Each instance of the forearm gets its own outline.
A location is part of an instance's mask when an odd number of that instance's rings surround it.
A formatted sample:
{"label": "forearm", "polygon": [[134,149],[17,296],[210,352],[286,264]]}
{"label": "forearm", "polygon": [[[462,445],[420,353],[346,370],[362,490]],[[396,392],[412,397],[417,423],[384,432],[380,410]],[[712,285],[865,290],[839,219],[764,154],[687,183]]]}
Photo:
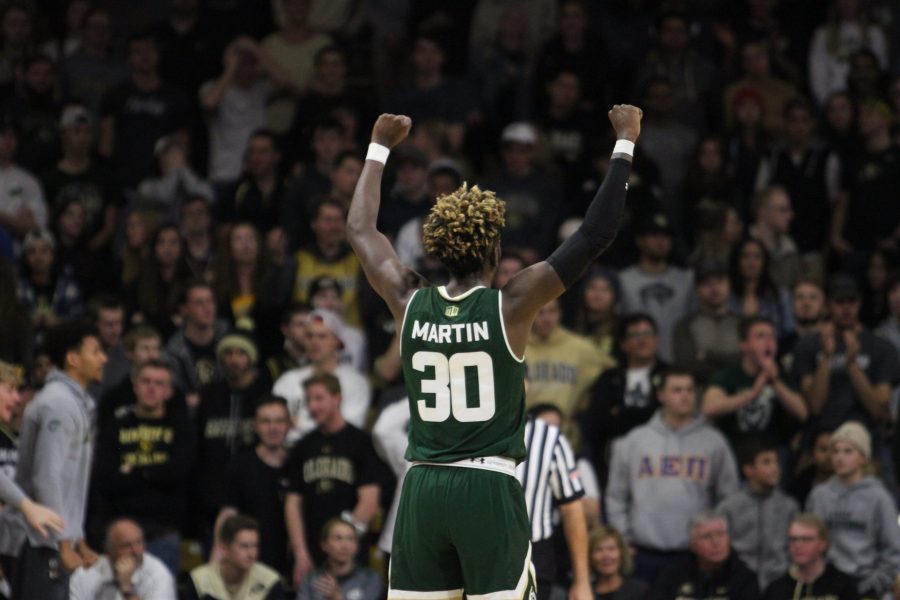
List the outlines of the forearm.
{"label": "forearm", "polygon": [[819,363],[806,393],[809,403],[809,407],[811,414],[816,415],[820,414],[824,408],[827,398],[830,379],[830,357],[823,357]]}
{"label": "forearm", "polygon": [[0,472],[0,500],[5,504],[19,508],[23,501],[27,500],[27,496],[15,482],[15,481],[4,472]]}
{"label": "forearm", "polygon": [[301,498],[295,494],[289,494],[286,499],[285,504],[285,521],[288,532],[289,541],[295,558],[308,555],[308,549],[306,544],[304,526],[302,516]]}
{"label": "forearm", "polygon": [[358,499],[357,503],[352,512],[353,519],[357,522],[368,526],[378,510],[378,505],[379,487],[376,485],[364,485],[359,488],[357,493]]}
{"label": "forearm", "polygon": [[562,516],[564,532],[571,560],[574,583],[589,581],[588,554],[587,524],[581,502],[577,500],[560,505],[560,509]]}
{"label": "forearm", "polygon": [[201,94],[200,102],[203,109],[210,112],[216,111],[225,94],[231,85],[233,78],[233,69],[226,69],[218,80],[207,90]]}
{"label": "forearm", "polygon": [[888,407],[890,396],[890,390],[886,387],[872,385],[866,374],[855,361],[847,365],[847,371],[852,387],[866,409],[876,420],[888,417]]}
{"label": "forearm", "polygon": [[368,232],[375,232],[378,213],[380,206],[380,189],[384,168],[383,164],[375,160],[367,159],[355,190],[348,214],[347,223],[347,232],[350,243],[355,246],[361,236]]}
{"label": "forearm", "polygon": [[808,417],[808,409],[801,395],[791,389],[780,379],[776,379],[773,384],[773,388],[778,399],[780,400],[786,411],[796,418],[799,422],[805,422]]}
{"label": "forearm", "polygon": [[631,157],[620,153],[614,155],[605,178],[590,205],[581,225],[547,260],[567,287],[571,286],[587,268],[614,240],[624,213],[627,184],[631,169]]}
{"label": "forearm", "polygon": [[702,410],[703,415],[707,417],[714,418],[733,413],[749,402],[759,394],[753,388],[744,390],[732,395],[726,395],[721,388],[715,388],[707,391],[703,399]]}

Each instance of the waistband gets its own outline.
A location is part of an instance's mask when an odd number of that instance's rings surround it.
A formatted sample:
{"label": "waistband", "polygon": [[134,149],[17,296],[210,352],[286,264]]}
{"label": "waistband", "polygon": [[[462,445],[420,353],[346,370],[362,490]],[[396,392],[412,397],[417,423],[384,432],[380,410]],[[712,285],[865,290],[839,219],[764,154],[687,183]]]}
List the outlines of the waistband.
{"label": "waistband", "polygon": [[414,461],[412,466],[423,465],[449,467],[457,467],[479,469],[497,472],[515,477],[516,463],[514,460],[505,457],[495,456],[490,456],[486,457],[482,457],[463,459],[458,461],[445,463],[422,461]]}

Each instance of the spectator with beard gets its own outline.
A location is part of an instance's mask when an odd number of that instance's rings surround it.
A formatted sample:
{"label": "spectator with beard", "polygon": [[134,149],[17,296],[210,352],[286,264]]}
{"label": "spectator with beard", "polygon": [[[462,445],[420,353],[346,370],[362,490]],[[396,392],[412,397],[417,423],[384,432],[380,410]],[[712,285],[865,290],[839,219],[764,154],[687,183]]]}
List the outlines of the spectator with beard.
{"label": "spectator with beard", "polygon": [[99,336],[108,360],[104,370],[104,376],[99,386],[92,387],[91,394],[98,399],[102,398],[105,392],[118,385],[130,375],[131,365],[128,360],[123,343],[123,336],[125,316],[125,310],[124,303],[118,297],[107,295],[99,295],[91,298],[88,304],[89,313],[97,328]]}
{"label": "spectator with beard", "polygon": [[794,352],[800,339],[817,331],[817,327],[825,315],[825,294],[820,284],[810,279],[802,278],[793,286],[791,303],[794,320],[794,328],[780,337],[778,341],[778,360],[781,368],[791,373],[794,365]]}
{"label": "spectator with beard", "polygon": [[282,351],[268,358],[265,365],[271,379],[276,382],[285,373],[293,369],[304,367],[309,361],[306,348],[306,320],[313,307],[305,303],[291,303],[282,313],[280,328],[283,339]]}

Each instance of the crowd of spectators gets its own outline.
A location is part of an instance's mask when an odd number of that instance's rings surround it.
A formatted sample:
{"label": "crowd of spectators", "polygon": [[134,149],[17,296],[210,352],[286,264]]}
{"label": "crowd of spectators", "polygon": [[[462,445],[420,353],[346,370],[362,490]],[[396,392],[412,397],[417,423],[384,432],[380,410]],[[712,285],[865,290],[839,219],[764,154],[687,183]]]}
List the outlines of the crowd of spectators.
{"label": "crowd of spectators", "polygon": [[[0,361],[16,367],[22,401],[0,436],[0,465],[34,500],[60,512],[78,542],[73,548],[49,544],[71,577],[72,598],[141,597],[237,598],[251,588],[278,597],[360,600],[383,597],[389,542],[377,543],[404,467],[369,435],[378,416],[404,398],[396,324],[363,275],[345,236],[346,217],[374,118],[380,111],[410,115],[413,132],[389,161],[378,225],[404,260],[437,285],[449,276],[422,248],[421,224],[435,198],[466,182],[494,190],[506,203],[506,228],[494,286],[546,255],[577,226],[606,171],[615,139],[604,112],[614,103],[634,103],[644,111],[623,220],[615,242],[579,284],[539,313],[525,356],[529,370],[528,405],[556,405],[584,478],[596,598],[882,598],[895,588],[900,569],[900,433],[896,433],[900,377],[900,8],[888,0],[142,0],[0,1]],[[43,435],[61,425],[46,404],[64,386],[92,417],[63,430],[92,438],[92,457],[73,446],[53,467],[67,470],[66,496],[89,484],[84,510],[61,510],[34,479],[46,478]],[[4,567],[13,589],[34,574],[48,543],[32,530],[0,548],[21,560]],[[561,549],[556,585],[567,586],[566,552]]]}

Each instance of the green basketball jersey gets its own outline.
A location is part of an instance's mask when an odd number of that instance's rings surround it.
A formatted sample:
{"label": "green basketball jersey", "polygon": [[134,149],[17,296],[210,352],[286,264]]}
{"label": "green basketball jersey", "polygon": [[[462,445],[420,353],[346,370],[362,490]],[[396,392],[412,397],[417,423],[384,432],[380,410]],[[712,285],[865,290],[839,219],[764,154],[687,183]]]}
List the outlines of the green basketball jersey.
{"label": "green basketball jersey", "polygon": [[404,376],[410,403],[411,418],[406,458],[411,461],[452,462],[464,459],[491,456],[502,456],[521,461],[526,453],[524,442],[524,363],[513,355],[506,338],[500,305],[500,290],[477,287],[455,298],[450,297],[444,287],[417,289],[408,305],[401,332],[401,354]]}

